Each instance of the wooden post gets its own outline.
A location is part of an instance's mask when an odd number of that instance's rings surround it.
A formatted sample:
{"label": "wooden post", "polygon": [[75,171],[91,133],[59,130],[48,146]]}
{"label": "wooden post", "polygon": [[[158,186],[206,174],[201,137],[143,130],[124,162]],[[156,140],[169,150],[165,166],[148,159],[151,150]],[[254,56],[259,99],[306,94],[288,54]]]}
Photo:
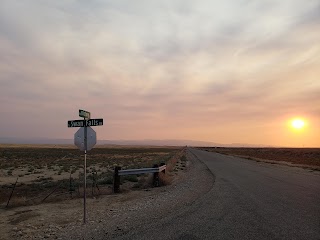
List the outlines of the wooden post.
{"label": "wooden post", "polygon": [[9,198],[6,205],[6,209],[8,206],[10,201],[16,186],[18,180],[18,176],[14,185]]}
{"label": "wooden post", "polygon": [[92,194],[92,197],[94,197],[94,192],[95,180],[94,171],[92,171],[92,190],[91,188],[92,192],[91,190]]}
{"label": "wooden post", "polygon": [[120,177],[118,173],[120,169],[121,171],[121,167],[117,166],[116,165],[114,172],[113,187],[113,193],[119,193],[120,191]]}
{"label": "wooden post", "polygon": [[[161,175],[159,177],[159,183],[161,186],[166,185],[166,179],[165,181],[166,178],[165,177],[166,169],[165,169],[161,171]],[[165,163],[160,163],[160,167],[166,165]]]}
{"label": "wooden post", "polygon": [[78,192],[78,197],[80,197],[80,186],[81,180],[80,176],[80,172],[79,170],[78,177],[78,188],[77,186]]}
{"label": "wooden post", "polygon": [[61,181],[60,184],[58,184],[45,198],[40,202],[42,203],[43,202],[51,195],[62,185],[63,181]]}
{"label": "wooden post", "polygon": [[98,178],[98,174],[96,170],[95,172],[94,185],[96,187],[98,191],[98,195],[100,195],[100,191],[97,180]]}
{"label": "wooden post", "polygon": [[72,170],[72,168],[70,172],[69,185],[69,192],[72,200],[73,196],[71,195],[73,194],[72,181],[72,176],[71,178],[72,173],[71,175]]}
{"label": "wooden post", "polygon": [[[160,185],[159,176],[159,172],[157,172],[153,174],[153,185],[154,187],[158,187]],[[156,168],[160,167],[156,164],[152,166],[154,167],[152,168]]]}

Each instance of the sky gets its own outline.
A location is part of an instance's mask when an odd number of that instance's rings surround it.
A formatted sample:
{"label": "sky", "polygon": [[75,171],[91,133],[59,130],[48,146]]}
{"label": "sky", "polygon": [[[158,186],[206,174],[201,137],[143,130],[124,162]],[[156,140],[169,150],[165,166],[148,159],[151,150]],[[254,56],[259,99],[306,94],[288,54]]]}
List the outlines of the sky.
{"label": "sky", "polygon": [[[219,143],[240,143],[295,147],[320,147],[320,0],[261,0],[257,1],[241,0],[133,0],[0,0],[0,137],[31,138],[59,138],[72,139],[77,128],[67,128],[67,120],[79,119],[78,110],[83,108],[91,113],[91,118],[104,118],[104,125],[95,128],[99,140],[183,139],[209,141]],[[299,130],[289,127],[290,120],[296,117],[304,119],[305,127]]]}

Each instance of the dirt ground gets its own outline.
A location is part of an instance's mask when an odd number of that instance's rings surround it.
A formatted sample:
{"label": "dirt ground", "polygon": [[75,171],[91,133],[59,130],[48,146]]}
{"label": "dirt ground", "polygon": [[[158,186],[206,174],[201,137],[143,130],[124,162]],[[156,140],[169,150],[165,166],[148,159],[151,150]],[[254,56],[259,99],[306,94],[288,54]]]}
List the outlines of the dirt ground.
{"label": "dirt ground", "polygon": [[315,170],[320,170],[320,148],[235,148],[211,147],[209,148],[200,148],[200,149],[208,151],[237,156],[243,157],[252,160],[260,161],[264,161],[272,163],[278,163],[297,166],[312,168]]}
{"label": "dirt ground", "polygon": [[[0,209],[1,218],[0,223],[1,233],[0,238],[1,240],[10,239],[33,239],[37,236],[41,236],[44,238],[48,238],[55,239],[55,233],[64,228],[69,224],[75,224],[83,225],[83,199],[80,199],[66,200],[54,203],[49,203],[30,206],[25,206],[9,209]],[[93,219],[90,213],[97,209],[103,209],[108,205],[111,209],[115,205],[140,197],[142,189],[139,191],[129,191],[121,194],[111,195],[104,195],[97,198],[87,198],[87,217]],[[143,192],[144,195],[153,193],[151,189]]]}
{"label": "dirt ground", "polygon": [[[82,196],[72,199],[55,197],[48,202],[33,204],[29,204],[26,206],[20,206],[16,207],[11,205],[6,209],[3,204],[0,210],[1,217],[0,220],[0,239],[31,239],[42,238],[57,239],[55,234],[70,224],[78,223],[80,226],[83,222],[83,200]],[[152,174],[143,177],[145,180],[144,184],[138,185],[141,187],[135,187],[140,181],[124,181],[121,186],[121,194],[112,194],[112,189],[111,185],[105,186],[106,194],[94,195],[90,194],[90,188],[87,189],[87,211],[90,219],[90,212],[107,206],[111,214],[118,204],[142,197],[153,195],[155,191],[162,188],[152,188]],[[166,175],[161,176],[163,184],[169,184],[177,179],[187,168],[187,161],[185,157],[185,150],[181,148],[170,148],[166,149],[162,148],[135,148],[134,150],[126,148],[119,148],[121,152],[113,152],[109,149],[108,151],[112,156],[121,155],[121,159],[132,159],[128,157],[137,154],[141,157],[142,155],[146,157],[146,161],[163,159],[164,156],[169,157],[166,161],[167,166]],[[1,161],[4,161],[3,156],[8,156],[7,152],[11,150],[10,147],[5,149],[5,154],[0,155],[2,157]],[[15,160],[20,155],[13,151],[8,155],[13,155]],[[21,154],[28,153],[29,149],[24,146]],[[50,149],[45,147],[39,152],[43,153],[43,149]],[[5,165],[6,171],[10,166]],[[84,192],[82,187],[79,192]],[[21,201],[25,200],[21,195]],[[21,146],[16,148],[21,150]],[[21,190],[19,194],[24,194]],[[96,154],[102,153],[98,151]]]}

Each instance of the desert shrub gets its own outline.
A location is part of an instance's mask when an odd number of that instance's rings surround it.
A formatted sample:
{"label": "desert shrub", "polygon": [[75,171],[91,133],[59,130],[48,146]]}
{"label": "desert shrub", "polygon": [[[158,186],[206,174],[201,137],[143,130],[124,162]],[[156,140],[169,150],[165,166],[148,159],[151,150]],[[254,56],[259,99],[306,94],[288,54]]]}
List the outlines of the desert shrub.
{"label": "desert shrub", "polygon": [[46,183],[53,180],[53,178],[51,177],[37,177],[39,178],[33,181],[34,182],[39,182]]}
{"label": "desert shrub", "polygon": [[139,182],[136,183],[131,187],[136,189],[139,188],[143,188],[143,184]]}
{"label": "desert shrub", "polygon": [[127,176],[124,176],[120,179],[124,182],[125,181],[135,182],[138,182],[138,177],[135,175],[125,175]]}
{"label": "desert shrub", "polygon": [[63,166],[62,170],[65,172],[69,172],[70,168],[71,167],[64,165],[66,166]]}
{"label": "desert shrub", "polygon": [[184,155],[183,154],[180,158],[180,159],[182,162],[186,162],[187,160],[186,156]]}
{"label": "desert shrub", "polygon": [[9,206],[22,206],[26,205],[26,197],[24,196],[16,196],[12,198],[10,202]]}
{"label": "desert shrub", "polygon": [[100,186],[101,185],[113,184],[113,177],[108,176],[110,177],[105,177],[98,180],[97,182]]}
{"label": "desert shrub", "polygon": [[47,168],[49,170],[54,170],[54,166],[52,165],[48,165]]}
{"label": "desert shrub", "polygon": [[167,174],[166,174],[162,172],[159,173],[160,184],[163,185],[170,185],[172,183],[173,179],[172,177]]}

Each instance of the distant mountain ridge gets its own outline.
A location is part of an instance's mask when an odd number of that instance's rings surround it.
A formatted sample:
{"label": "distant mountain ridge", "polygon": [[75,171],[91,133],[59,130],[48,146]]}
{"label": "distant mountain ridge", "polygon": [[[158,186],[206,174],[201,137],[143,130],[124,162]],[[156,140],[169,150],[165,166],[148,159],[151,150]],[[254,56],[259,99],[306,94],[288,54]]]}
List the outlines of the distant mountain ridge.
{"label": "distant mountain ridge", "polygon": [[[224,144],[217,143],[205,141],[187,140],[177,140],[173,139],[161,140],[145,139],[147,140],[98,140],[98,145],[130,145],[137,146],[135,145],[152,146],[187,146],[185,145],[191,146],[214,147],[272,147],[270,146],[254,144],[244,144],[240,143]],[[15,138],[8,137],[4,138],[0,138],[0,143],[3,144],[73,144],[73,139],[56,139],[36,138],[32,138],[28,139],[24,138]]]}

